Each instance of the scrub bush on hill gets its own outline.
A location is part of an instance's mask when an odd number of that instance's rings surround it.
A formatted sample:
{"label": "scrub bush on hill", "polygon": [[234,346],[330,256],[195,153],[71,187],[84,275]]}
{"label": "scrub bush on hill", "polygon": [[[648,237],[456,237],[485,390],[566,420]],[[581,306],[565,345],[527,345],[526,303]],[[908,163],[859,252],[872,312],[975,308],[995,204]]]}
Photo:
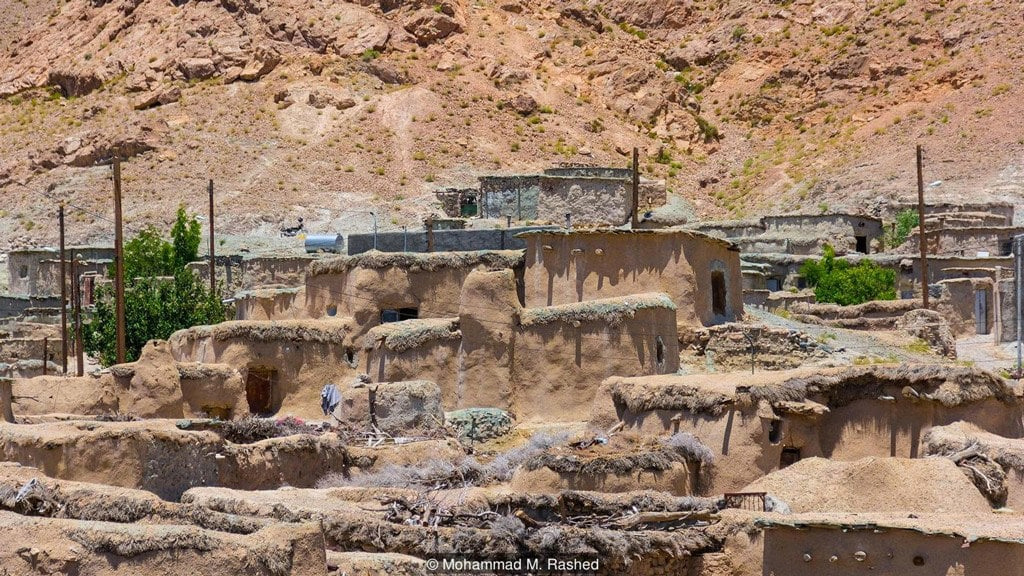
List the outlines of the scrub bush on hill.
{"label": "scrub bush on hill", "polygon": [[[194,217],[188,217],[183,207],[179,207],[176,220],[171,230],[171,241],[164,240],[155,228],[147,227],[126,243],[124,248],[126,343],[126,361],[135,361],[146,342],[152,339],[166,339],[175,331],[197,325],[218,323],[226,319],[227,311],[218,294],[213,293],[195,274],[186,268],[187,264],[197,260],[201,234],[200,226]],[[104,366],[116,362],[116,322],[113,284],[97,287],[95,310],[84,332],[85,351],[97,357]],[[114,278],[113,266],[108,274]]]}
{"label": "scrub bush on hill", "polygon": [[874,300],[894,300],[896,296],[895,284],[896,276],[894,271],[882,268],[866,259],[854,265],[844,260],[836,260],[833,247],[826,245],[824,249],[824,257],[820,260],[807,261],[800,267],[800,273],[814,290],[818,302],[845,305],[854,305]]}

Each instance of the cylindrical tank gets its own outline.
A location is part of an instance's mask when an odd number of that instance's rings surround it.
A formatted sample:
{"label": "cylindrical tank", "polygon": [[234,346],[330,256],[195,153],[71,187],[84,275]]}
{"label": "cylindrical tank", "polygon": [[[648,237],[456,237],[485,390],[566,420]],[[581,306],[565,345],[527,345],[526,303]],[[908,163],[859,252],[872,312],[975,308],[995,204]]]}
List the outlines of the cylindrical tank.
{"label": "cylindrical tank", "polygon": [[305,251],[308,253],[326,252],[335,253],[342,253],[344,246],[344,239],[342,235],[338,234],[328,234],[324,235],[308,235],[305,239]]}

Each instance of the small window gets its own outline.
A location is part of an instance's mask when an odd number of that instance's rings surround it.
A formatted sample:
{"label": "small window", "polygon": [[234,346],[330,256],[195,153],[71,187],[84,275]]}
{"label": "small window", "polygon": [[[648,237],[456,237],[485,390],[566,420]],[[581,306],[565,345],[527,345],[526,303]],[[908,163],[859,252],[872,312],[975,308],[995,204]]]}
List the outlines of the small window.
{"label": "small window", "polygon": [[856,252],[867,254],[868,252],[868,242],[866,236],[855,236],[856,244]]}
{"label": "small window", "polygon": [[712,293],[712,310],[715,315],[722,316],[726,315],[726,288],[724,272],[719,270],[714,270],[711,275]]}
{"label": "small window", "polygon": [[352,367],[356,367],[357,365],[356,361],[356,357],[354,349],[350,348],[346,348],[345,353],[345,361]]}
{"label": "small window", "polygon": [[801,460],[801,449],[794,447],[784,447],[780,456],[780,469],[785,468]]}
{"label": "small window", "polygon": [[333,317],[337,315],[337,306],[335,305],[330,305],[329,307],[328,305],[326,312],[329,317]]}
{"label": "small window", "polygon": [[27,265],[21,265],[19,269],[19,278],[23,279],[28,277],[29,271],[29,269]]}
{"label": "small window", "polygon": [[381,311],[380,322],[385,323],[397,322],[412,319],[418,319],[418,308],[401,308],[399,309],[385,309]]}
{"label": "small window", "polygon": [[766,281],[766,289],[770,291],[775,292],[781,290],[781,283],[780,279],[776,278],[768,278]]}

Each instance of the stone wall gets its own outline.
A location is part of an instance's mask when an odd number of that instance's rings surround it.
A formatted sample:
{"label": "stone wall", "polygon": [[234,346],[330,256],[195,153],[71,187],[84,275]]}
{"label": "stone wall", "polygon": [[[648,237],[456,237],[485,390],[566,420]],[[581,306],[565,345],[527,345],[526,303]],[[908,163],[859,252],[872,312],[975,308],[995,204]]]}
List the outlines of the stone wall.
{"label": "stone wall", "polygon": [[[8,254],[9,293],[13,295],[42,296],[60,295],[60,250],[51,249],[14,251]],[[68,274],[70,274],[70,260],[75,254],[80,256],[80,262],[77,269],[80,275],[91,273],[104,275],[113,260],[113,249],[100,247],[69,247],[66,251]]]}
{"label": "stone wall", "polygon": [[566,213],[571,213],[573,225],[621,225],[629,221],[632,200],[631,183],[627,179],[589,177],[591,178],[546,176],[540,179],[540,198],[536,217],[543,221],[558,223],[564,222]]}
{"label": "stone wall", "polygon": [[514,175],[512,176],[485,176],[480,178],[480,196],[479,200],[480,216],[484,218],[503,218],[510,215],[516,220],[537,220],[538,197],[541,191],[539,175]]}
{"label": "stone wall", "polygon": [[[437,230],[433,233],[434,239],[434,252],[493,250],[512,250],[525,248],[525,242],[516,236],[523,232],[541,229],[551,229],[551,227],[530,226],[505,229],[475,230]],[[410,252],[423,253],[427,252],[427,232],[423,230],[411,230],[406,233],[400,232],[377,233],[376,238],[376,250],[384,252]],[[351,234],[348,238],[348,253],[352,255],[364,253],[374,249],[374,234]]]}

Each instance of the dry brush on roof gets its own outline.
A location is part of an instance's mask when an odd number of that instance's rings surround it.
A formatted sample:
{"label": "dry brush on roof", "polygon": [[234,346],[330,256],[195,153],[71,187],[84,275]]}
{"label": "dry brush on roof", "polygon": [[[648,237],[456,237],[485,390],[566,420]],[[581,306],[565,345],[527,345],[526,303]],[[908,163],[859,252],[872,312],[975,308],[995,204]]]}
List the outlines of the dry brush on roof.
{"label": "dry brush on roof", "polygon": [[[349,510],[331,510],[286,504],[258,507],[258,513],[286,521],[320,520],[329,545],[374,552],[400,553],[420,557],[471,553],[472,558],[532,555],[596,555],[602,557],[602,573],[624,573],[635,559],[656,557],[663,561],[720,550],[728,528],[717,527],[716,504],[713,499],[680,497],[646,491],[623,494],[566,491],[556,495],[532,495],[489,492],[454,504],[434,497],[432,492],[378,495],[379,506],[364,506],[358,515]],[[239,509],[237,501],[249,498],[243,491],[206,500],[204,504],[217,511]]]}
{"label": "dry brush on roof", "polygon": [[1003,379],[989,372],[970,367],[935,364],[854,367],[837,373],[819,374],[789,379],[779,385],[762,385],[750,387],[750,395],[754,401],[765,400],[771,402],[813,399],[831,407],[841,407],[857,400],[899,395],[911,400],[937,402],[946,407],[952,407],[993,398],[1006,404],[1017,405],[1017,400],[1012,389]]}
{"label": "dry brush on roof", "polygon": [[328,344],[344,344],[351,333],[351,327],[346,320],[290,320],[288,321],[230,321],[211,326],[199,326],[175,332],[170,339],[197,340],[211,338],[216,341],[240,340],[244,341],[269,343],[278,342],[306,342]]}
{"label": "dry brush on roof", "polygon": [[638,380],[621,380],[612,385],[612,399],[617,406],[624,406],[630,411],[636,413],[658,410],[679,411],[717,415],[734,402],[734,398],[721,393],[676,383],[654,384]]}
{"label": "dry brush on roof", "polygon": [[489,269],[506,269],[520,267],[524,261],[524,250],[486,250],[484,251],[414,253],[408,252],[388,252],[372,251],[355,255],[343,256],[315,261],[310,266],[307,274],[311,276],[342,273],[355,268],[375,269],[394,268],[406,269],[410,271],[435,271],[447,269],[468,269],[483,266]]}
{"label": "dry brush on roof", "polygon": [[612,326],[616,326],[626,319],[633,318],[638,310],[661,309],[676,310],[676,306],[668,295],[663,293],[644,293],[630,296],[603,299],[555,306],[522,309],[519,313],[520,323],[524,326],[536,326],[559,322],[563,323],[586,322],[600,322]]}
{"label": "dry brush on roof", "polygon": [[416,348],[433,341],[456,341],[462,338],[458,318],[441,318],[439,319],[418,319],[382,324],[371,329],[367,334],[364,340],[364,349],[373,349],[379,344],[387,350],[396,353]]}

